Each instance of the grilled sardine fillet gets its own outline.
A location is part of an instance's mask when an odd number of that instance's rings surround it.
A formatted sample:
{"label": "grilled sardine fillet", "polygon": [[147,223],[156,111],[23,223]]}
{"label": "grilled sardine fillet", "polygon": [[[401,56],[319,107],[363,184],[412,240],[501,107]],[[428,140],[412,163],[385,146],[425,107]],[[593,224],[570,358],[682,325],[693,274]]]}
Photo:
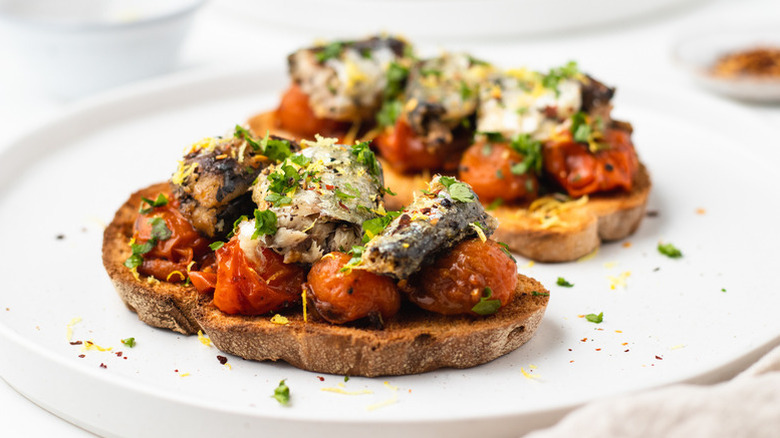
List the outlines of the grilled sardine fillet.
{"label": "grilled sardine fillet", "polygon": [[388,83],[387,73],[392,63],[401,61],[412,48],[406,41],[391,37],[373,37],[366,40],[334,42],[321,46],[299,50],[288,56],[289,72],[292,80],[299,85],[302,91],[309,96],[309,105],[317,117],[343,121],[353,121],[372,118],[381,104],[382,95]]}
{"label": "grilled sardine fillet", "polygon": [[[237,127],[234,136],[225,138],[207,138],[192,145],[185,154],[171,180],[172,191],[180,202],[180,210],[198,231],[209,237],[220,238],[230,231],[235,220],[242,215],[251,214],[254,209],[249,189],[260,172],[275,161],[263,147],[269,139],[261,140],[250,137],[246,132]],[[282,157],[300,149],[297,143],[275,137],[271,139],[280,142],[286,150]]]}
{"label": "grilled sardine fillet", "polygon": [[252,252],[252,246],[258,244],[272,249],[285,256],[285,262],[313,263],[329,252],[336,251],[348,251],[354,246],[361,244],[363,222],[378,216],[377,212],[382,210],[383,183],[382,170],[367,142],[354,146],[334,145],[335,139],[329,140],[320,138],[318,142],[279,164],[269,168],[260,175],[253,196],[259,210],[271,210],[277,217],[277,229],[274,234],[261,236],[253,241],[245,239],[243,225],[241,229],[243,250],[248,254]]}
{"label": "grilled sardine fillet", "polygon": [[477,196],[469,186],[452,178],[437,175],[430,182],[425,194],[417,196],[413,202],[379,234],[368,242],[362,255],[361,268],[379,274],[389,275],[404,280],[419,270],[424,263],[430,263],[437,253],[445,251],[466,239],[476,236],[483,238],[489,237],[496,229],[498,225],[496,219],[486,213]]}
{"label": "grilled sardine fillet", "polygon": [[452,130],[475,112],[478,104],[480,86],[494,69],[489,64],[462,53],[445,53],[437,57],[419,61],[410,71],[405,93],[404,113],[411,127],[419,137],[424,138],[427,144],[432,145],[444,144],[452,142]]}

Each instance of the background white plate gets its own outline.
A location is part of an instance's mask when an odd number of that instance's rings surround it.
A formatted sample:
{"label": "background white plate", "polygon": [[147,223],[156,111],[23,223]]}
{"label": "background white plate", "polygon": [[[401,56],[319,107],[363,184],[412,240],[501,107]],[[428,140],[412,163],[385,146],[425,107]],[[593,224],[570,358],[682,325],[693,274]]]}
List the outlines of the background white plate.
{"label": "background white plate", "polygon": [[[762,219],[778,217],[780,206],[766,196],[775,181],[766,154],[758,149],[775,135],[731,105],[707,99],[621,89],[616,101],[616,116],[633,122],[639,153],[655,178],[649,208],[654,213],[627,242],[605,245],[594,259],[577,263],[530,266],[520,258],[521,271],[542,281],[552,292],[549,310],[535,337],[517,351],[491,363],[468,370],[442,370],[421,375],[381,379],[351,378],[345,385],[346,391],[369,390],[371,394],[346,396],[321,390],[345,382],[342,376],[319,376],[281,364],[252,362],[229,356],[230,369],[217,362],[219,352],[189,337],[147,327],[121,304],[102,269],[100,253],[103,226],[132,191],[170,176],[183,148],[201,137],[223,133],[252,114],[273,107],[286,81],[280,72],[246,71],[212,75],[178,76],[83,104],[13,143],[0,157],[0,265],[4,282],[0,294],[0,373],[12,386],[47,409],[94,432],[108,436],[237,436],[315,433],[319,436],[431,436],[512,436],[553,422],[572,407],[596,398],[683,381],[710,382],[727,377],[779,341],[780,322],[775,313],[780,303],[772,254],[780,243],[779,230]],[[66,340],[67,324],[78,316],[71,338],[113,348],[111,352],[85,351]],[[286,379],[292,394],[291,407],[281,407],[270,396],[280,379]],[[684,251],[683,259],[671,260],[655,251],[658,241],[672,242]],[[604,312],[604,322],[596,326],[577,315]],[[625,284],[612,289],[609,278],[628,274]],[[554,285],[558,275],[575,284],[571,289]],[[139,345],[126,349],[119,340],[133,336]],[[397,402],[374,410],[367,407],[397,397]]]}

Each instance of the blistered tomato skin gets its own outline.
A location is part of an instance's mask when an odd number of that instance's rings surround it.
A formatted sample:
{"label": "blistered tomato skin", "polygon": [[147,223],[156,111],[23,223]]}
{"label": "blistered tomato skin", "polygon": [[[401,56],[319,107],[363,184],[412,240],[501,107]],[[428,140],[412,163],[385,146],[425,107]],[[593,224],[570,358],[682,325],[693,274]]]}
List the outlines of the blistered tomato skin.
{"label": "blistered tomato skin", "polygon": [[315,134],[320,134],[324,136],[333,136],[340,137],[348,128],[347,124],[332,120],[317,118],[309,105],[309,98],[298,86],[293,84],[285,93],[282,97],[280,104],[276,112],[278,127],[306,139],[313,139]]}
{"label": "blistered tomato skin", "polygon": [[225,313],[247,315],[260,315],[280,310],[300,301],[305,272],[303,268],[297,265],[283,263],[283,257],[271,250],[264,247],[258,257],[258,263],[254,263],[248,259],[238,244],[238,240],[234,238],[217,251],[218,269],[213,301],[215,306]]}
{"label": "blistered tomato skin", "polygon": [[210,253],[209,245],[211,241],[199,234],[178,210],[178,202],[168,195],[169,200],[166,205],[153,208],[147,213],[139,213],[134,224],[134,243],[139,244],[144,244],[152,238],[152,226],[151,221],[155,218],[161,218],[165,223],[166,228],[171,232],[170,237],[164,240],[159,240],[149,252],[143,255],[144,262],[137,268],[138,272],[144,275],[152,276],[159,280],[175,283],[185,281],[188,269],[196,268],[204,262],[204,258]]}
{"label": "blistered tomato skin", "polygon": [[510,302],[517,284],[517,270],[515,262],[506,254],[498,244],[490,240],[483,242],[479,239],[471,239],[458,244],[453,250],[426,267],[410,281],[411,290],[408,295],[409,300],[426,310],[447,315],[465,314],[479,315],[472,310],[485,294],[485,289],[490,288],[492,293],[491,299],[500,301],[502,307]]}
{"label": "blistered tomato skin", "polygon": [[454,139],[452,143],[433,146],[426,145],[422,138],[418,137],[408,123],[403,117],[399,117],[392,129],[387,129],[377,137],[374,143],[377,147],[381,156],[387,160],[394,169],[400,172],[411,172],[425,170],[439,170],[452,171],[457,168],[459,154],[470,142],[470,136],[459,135],[460,131],[454,132]]}
{"label": "blistered tomato skin", "polygon": [[327,255],[314,265],[308,275],[308,284],[309,293],[308,297],[320,316],[332,323],[341,324],[368,317],[375,318],[380,315],[383,320],[387,320],[398,312],[401,302],[401,298],[398,288],[392,279],[358,269],[352,269],[346,272],[341,272],[342,268],[350,261],[350,256],[344,253],[333,252]]}
{"label": "blistered tomato skin", "polygon": [[477,194],[482,202],[488,203],[498,199],[508,202],[530,197],[535,197],[538,189],[538,181],[530,170],[523,174],[516,175],[512,173],[512,167],[523,162],[524,157],[504,143],[487,144],[483,143],[476,143],[467,149],[461,159],[459,167],[459,178],[470,185]]}
{"label": "blistered tomato skin", "polygon": [[588,150],[588,145],[575,142],[570,139],[562,141],[546,143],[543,147],[543,156],[545,171],[563,187],[569,195],[576,197],[593,193],[621,189],[627,191],[632,190],[633,178],[640,164],[628,132],[615,129],[607,129],[604,133],[604,141],[608,147],[593,153]]}

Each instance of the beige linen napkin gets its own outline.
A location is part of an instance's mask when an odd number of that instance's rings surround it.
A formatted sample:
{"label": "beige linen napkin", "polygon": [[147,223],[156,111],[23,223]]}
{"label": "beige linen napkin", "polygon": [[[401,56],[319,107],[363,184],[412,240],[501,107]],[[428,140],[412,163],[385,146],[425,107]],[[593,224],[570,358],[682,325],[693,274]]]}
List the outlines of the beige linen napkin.
{"label": "beige linen napkin", "polygon": [[528,434],[526,438],[642,437],[686,438],[695,437],[722,438],[747,437],[780,437],[780,347],[776,347],[751,367],[730,381],[710,386],[681,384],[641,393],[611,398],[588,404],[570,413],[553,427]]}

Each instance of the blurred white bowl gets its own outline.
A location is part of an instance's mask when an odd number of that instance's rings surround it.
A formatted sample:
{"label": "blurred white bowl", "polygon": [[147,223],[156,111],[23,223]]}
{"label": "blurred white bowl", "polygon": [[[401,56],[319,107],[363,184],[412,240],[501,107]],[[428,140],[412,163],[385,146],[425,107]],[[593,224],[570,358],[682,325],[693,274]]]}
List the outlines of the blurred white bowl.
{"label": "blurred white bowl", "polygon": [[687,71],[698,85],[716,93],[739,100],[768,103],[780,102],[780,78],[774,77],[741,76],[735,77],[721,77],[713,74],[712,70],[717,61],[726,54],[761,47],[780,47],[780,28],[758,25],[751,28],[715,28],[707,30],[698,30],[683,38],[673,47],[673,56],[678,65]]}
{"label": "blurred white bowl", "polygon": [[206,0],[0,0],[0,21],[20,60],[39,81],[42,87],[61,98],[74,98],[118,85],[169,71],[177,61],[179,49],[196,11]]}

